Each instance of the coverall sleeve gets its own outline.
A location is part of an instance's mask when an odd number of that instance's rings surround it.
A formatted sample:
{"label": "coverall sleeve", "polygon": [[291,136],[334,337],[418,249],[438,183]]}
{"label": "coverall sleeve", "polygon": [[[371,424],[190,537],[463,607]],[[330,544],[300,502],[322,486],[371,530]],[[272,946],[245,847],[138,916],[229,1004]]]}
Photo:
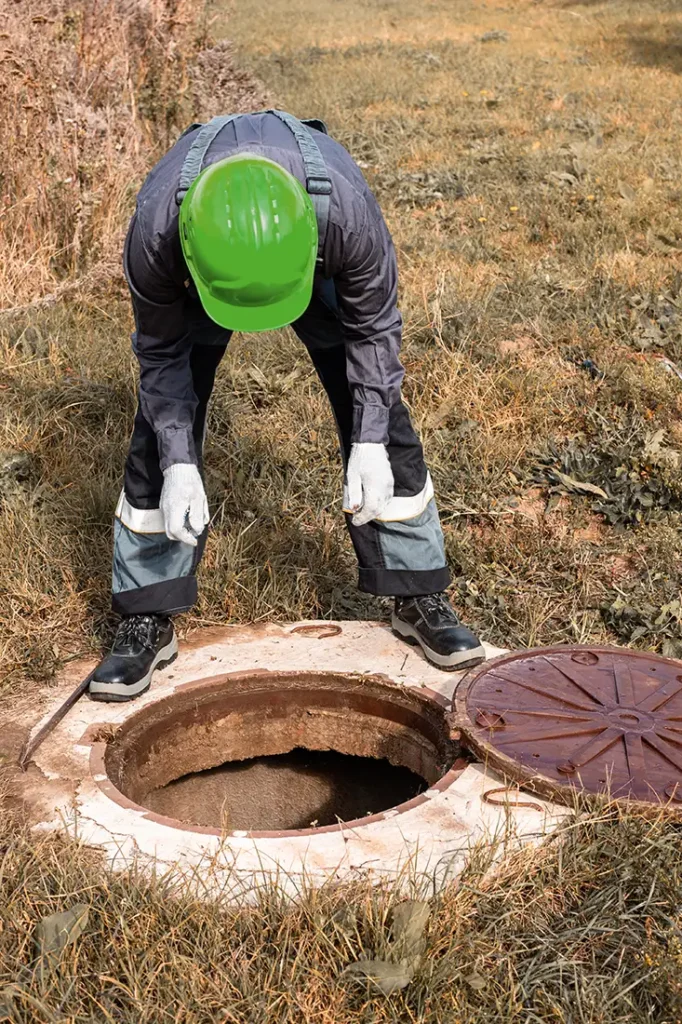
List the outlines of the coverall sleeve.
{"label": "coverall sleeve", "polygon": [[374,197],[369,193],[365,200],[364,217],[359,223],[361,229],[344,237],[342,270],[334,278],[340,319],[346,346],[347,373],[354,408],[352,442],[388,443],[389,410],[399,399],[404,370],[399,358],[402,330],[402,319],[397,306],[397,266],[395,252],[390,234]]}
{"label": "coverall sleeve", "polygon": [[185,287],[151,257],[145,245],[136,215],[132,219],[125,244],[124,269],[130,291],[136,327],[133,337],[133,350],[138,360],[140,371],[139,400],[144,416],[156,434],[161,471],[176,463],[198,463],[193,439],[193,421],[198,402],[194,391],[190,363],[191,348],[185,321]]}

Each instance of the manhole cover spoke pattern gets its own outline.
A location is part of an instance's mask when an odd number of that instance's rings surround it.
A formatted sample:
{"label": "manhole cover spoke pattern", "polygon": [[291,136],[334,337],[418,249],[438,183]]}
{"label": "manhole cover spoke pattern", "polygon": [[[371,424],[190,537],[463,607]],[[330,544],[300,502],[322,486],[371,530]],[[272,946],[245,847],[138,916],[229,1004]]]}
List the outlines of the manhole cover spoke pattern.
{"label": "manhole cover spoke pattern", "polygon": [[457,723],[472,747],[494,767],[548,795],[568,797],[573,790],[631,800],[645,804],[669,804],[682,813],[682,663],[644,653],[615,648],[562,646],[502,656],[470,672],[456,693]]}

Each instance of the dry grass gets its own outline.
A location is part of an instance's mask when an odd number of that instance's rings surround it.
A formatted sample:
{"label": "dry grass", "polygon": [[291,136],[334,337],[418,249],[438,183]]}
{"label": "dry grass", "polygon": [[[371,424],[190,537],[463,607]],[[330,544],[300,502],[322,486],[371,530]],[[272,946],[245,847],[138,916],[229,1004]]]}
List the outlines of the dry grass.
{"label": "dry grass", "polygon": [[207,0],[25,0],[20,6],[10,0],[0,0],[0,63],[4,86],[0,99],[0,141],[4,159],[1,179],[4,197],[0,220],[3,260],[0,266],[0,307],[22,311],[22,304],[49,301],[62,295],[91,290],[119,274],[121,240],[140,183],[149,168],[192,117],[210,116],[226,104],[237,111],[262,103],[251,79],[234,67],[229,43],[208,46],[211,17]]}
{"label": "dry grass", "polygon": [[[310,0],[295,2],[250,5],[248,17],[232,17],[230,25],[248,63],[292,110],[320,114],[355,155],[379,198],[398,246],[405,320],[406,395],[422,434],[435,478],[461,607],[485,636],[499,643],[524,645],[565,640],[632,641],[678,654],[680,633],[679,461],[682,386],[674,371],[655,357],[682,360],[678,167],[682,151],[676,102],[679,81],[669,59],[643,59],[644,43],[680,37],[679,3],[567,4],[516,2],[503,8],[490,4],[343,3],[315,14]],[[594,501],[575,493],[556,505],[557,469],[606,489],[608,501]],[[528,518],[523,505],[539,489],[544,514]],[[587,358],[604,373],[594,379],[582,366]],[[630,608],[625,616],[612,610],[619,601]],[[650,450],[657,435],[663,451]]]}
{"label": "dry grass", "polygon": [[[415,980],[404,990],[387,997],[341,973],[352,961],[387,956],[392,908],[403,898],[393,891],[362,886],[305,891],[294,905],[273,887],[254,896],[254,906],[235,910],[219,899],[206,902],[176,892],[172,876],[149,881],[136,872],[111,877],[96,866],[86,851],[0,823],[0,924],[0,986],[13,1024],[106,1024],[369,1024],[477,1024],[567,1022],[677,1024],[682,1018],[681,868],[678,828],[605,814],[569,827],[542,852],[526,852],[506,865],[502,873],[486,879],[486,857],[475,858],[460,886],[432,899],[426,946]],[[90,906],[88,928],[46,975],[34,970],[36,922],[80,903]]]}
{"label": "dry grass", "polygon": [[127,340],[130,324],[120,266],[120,249],[137,188],[150,166],[193,117],[209,117],[220,111],[259,108],[266,100],[258,84],[234,65],[230,43],[209,44],[210,13],[202,0],[98,0],[94,3],[34,0],[20,6],[0,1],[4,46],[0,58],[6,85],[0,96],[0,143],[5,157],[2,176],[6,200],[0,215],[0,238],[4,257],[0,265],[0,508],[0,661],[9,671],[4,688],[25,665],[35,678],[49,678],[61,658],[98,643],[92,632],[105,617],[111,497],[118,485],[134,400],[135,378]]}
{"label": "dry grass", "polygon": [[167,143],[187,89],[187,63],[202,43],[196,0],[103,0],[68,2],[64,0],[27,0],[20,5],[2,0],[3,49],[0,58],[4,86],[0,98],[0,143],[3,153],[2,185],[5,198],[0,227],[4,259],[0,271],[0,303],[7,309],[52,291],[72,275],[82,275],[103,259],[119,262],[118,244],[124,217],[134,199],[135,188],[156,145]]}
{"label": "dry grass", "polygon": [[[407,395],[436,479],[459,608],[487,639],[507,645],[611,640],[677,653],[682,640],[680,510],[682,381],[660,357],[682,367],[680,202],[679,5],[673,0],[490,3],[396,0],[256,0],[228,7],[224,30],[239,43],[242,72],[235,69],[229,45],[204,51],[205,13],[188,4],[33,1],[1,5],[4,90],[0,97],[4,195],[0,299],[16,312],[0,318],[0,684],[9,703],[29,677],[46,680],[66,657],[97,650],[108,629],[110,522],[135,405],[135,368],[129,348],[130,317],[115,255],[139,179],[177,128],[196,115],[264,105],[249,71],[262,78],[278,106],[322,117],[359,160],[379,197],[399,247]],[[680,829],[670,824],[606,815],[569,828],[542,853],[524,853],[491,882],[475,857],[461,887],[434,899],[423,965],[411,986],[387,998],[338,976],[349,961],[384,954],[395,892],[362,888],[310,892],[295,907],[270,890],[249,910],[170,895],[174,880],[106,875],[89,854],[0,818],[0,986],[14,984],[6,1019],[19,1022],[312,1024],[560,1022],[680,1024],[682,1013]],[[184,625],[254,619],[383,614],[381,604],[355,591],[353,561],[340,519],[339,463],[328,408],[301,347],[290,333],[236,338],[216,384],[207,457],[214,526],[201,576],[201,604]],[[89,929],[46,978],[30,971],[37,920],[78,902],[91,906]],[[607,498],[567,488],[559,472],[604,489]]]}
{"label": "dry grass", "polygon": [[[239,44],[241,65],[264,81],[276,103],[302,115],[319,113],[360,162],[385,211],[398,247],[405,328],[406,397],[420,428],[437,485],[458,606],[485,638],[508,646],[571,640],[635,643],[674,654],[682,650],[680,508],[682,309],[678,170],[682,156],[677,72],[670,50],[682,28],[677,3],[513,3],[502,9],[479,3],[344,2],[320,8],[310,0],[259,1],[228,8],[224,26]],[[129,312],[119,276],[100,287],[79,288],[68,301],[3,318],[0,445],[14,459],[2,474],[0,657],[6,683],[27,671],[46,679],[63,656],[96,650],[107,630],[111,510],[115,502],[134,407],[135,369],[128,348]],[[330,414],[301,346],[289,333],[236,337],[220,374],[211,414],[207,472],[215,524],[201,575],[201,603],[186,624],[277,618],[384,615],[381,603],[357,594],[353,560],[340,517],[339,462]],[[43,185],[39,201],[21,176],[23,201],[11,215],[17,258],[7,261],[2,284],[13,305],[78,279],[121,234],[139,177],[173,127],[179,96],[184,116],[264,103],[224,46],[187,65],[179,54],[201,34],[176,7],[156,8],[159,30],[126,50],[135,103],[118,71],[124,49],[117,43],[107,61],[97,58],[118,5],[101,6],[102,29],[75,18],[78,81],[99,88],[97,118],[124,111],[116,128],[82,143],[109,167],[97,204],[83,202],[94,176],[73,179],[67,202]],[[44,89],[28,151],[46,183],[59,156],[58,180],[69,177],[78,149],[61,150],[66,119]],[[31,28],[43,62],[67,13]],[[171,48],[148,119],[141,121],[145,82]],[[603,488],[607,499],[565,490],[556,471]],[[20,169],[23,132],[11,138],[12,168]],[[18,79],[12,78],[8,103],[18,105]],[[37,236],[49,240],[50,260],[44,260]],[[20,42],[30,36],[13,22]],[[128,134],[136,110],[138,133]]]}

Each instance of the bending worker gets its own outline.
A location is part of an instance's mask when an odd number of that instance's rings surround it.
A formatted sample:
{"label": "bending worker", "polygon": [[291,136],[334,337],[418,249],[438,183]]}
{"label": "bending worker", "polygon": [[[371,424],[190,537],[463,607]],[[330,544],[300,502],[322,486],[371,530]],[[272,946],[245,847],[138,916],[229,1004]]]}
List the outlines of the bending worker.
{"label": "bending worker", "polygon": [[124,702],[147,690],[154,670],[172,661],[178,650],[171,616],[190,609],[197,597],[196,569],[205,543],[209,512],[202,479],[202,448],[208,403],[216,371],[233,331],[272,331],[290,324],[305,346],[329,398],[338,427],[345,470],[344,512],[359,564],[359,586],[366,593],[395,597],[392,626],[408,643],[420,644],[428,660],[443,669],[462,669],[484,660],[482,643],[459,621],[444,592],[449,583],[441,526],[422,449],[401,399],[401,317],[397,307],[397,269],[393,244],[380,210],[357,165],[320,121],[303,121],[275,110],[216,118],[188,129],[151,171],[141,189],[125,243],[124,264],[135,316],[133,347],[140,369],[139,405],[125,468],[124,488],[116,510],[113,568],[113,609],[122,616],[111,651],[100,664],[89,687],[93,699]]}

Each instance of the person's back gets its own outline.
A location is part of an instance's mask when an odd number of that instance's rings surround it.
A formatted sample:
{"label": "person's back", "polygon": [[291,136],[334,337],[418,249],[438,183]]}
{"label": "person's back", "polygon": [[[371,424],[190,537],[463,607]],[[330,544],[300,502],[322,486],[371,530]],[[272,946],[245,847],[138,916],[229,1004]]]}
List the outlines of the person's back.
{"label": "person's back", "polygon": [[89,692],[98,700],[127,700],[146,690],[154,670],[174,658],[177,648],[170,616],[190,608],[196,599],[196,568],[204,546],[209,516],[201,475],[201,455],[207,406],[219,362],[233,330],[274,330],[289,323],[305,345],[331,402],[339,433],[346,476],[343,507],[358,561],[361,590],[397,598],[392,625],[406,640],[420,644],[431,661],[446,669],[477,664],[485,655],[479,641],[459,622],[442,592],[450,581],[432,483],[399,389],[404,373],[399,357],[402,322],[397,306],[397,270],[394,246],[380,210],[359,169],[345,149],[326,134],[280,111],[224,117],[188,130],[150,172],[141,189],[125,243],[124,262],[137,326],[132,343],[140,365],[139,407],[118,506],[113,571],[113,608],[124,617],[112,651],[98,669]]}

